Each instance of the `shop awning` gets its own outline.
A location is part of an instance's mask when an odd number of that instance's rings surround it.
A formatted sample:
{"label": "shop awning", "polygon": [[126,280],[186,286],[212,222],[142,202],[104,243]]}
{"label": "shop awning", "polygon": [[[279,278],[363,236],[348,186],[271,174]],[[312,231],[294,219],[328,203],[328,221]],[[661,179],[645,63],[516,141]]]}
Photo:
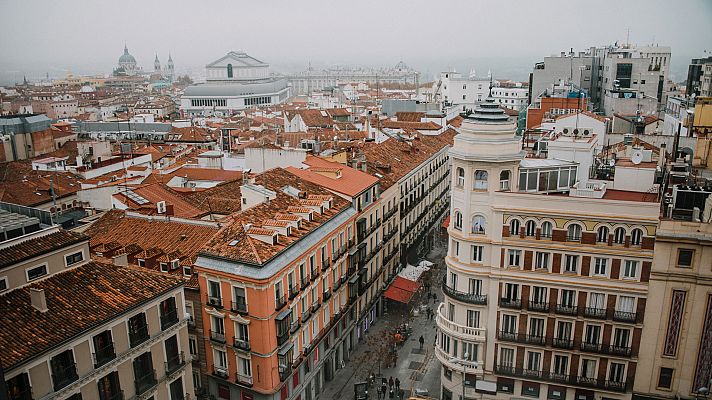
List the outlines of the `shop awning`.
{"label": "shop awning", "polygon": [[415,293],[421,285],[419,282],[406,279],[401,276],[397,276],[392,283],[384,293],[384,296],[389,299],[400,302],[405,304],[409,303]]}
{"label": "shop awning", "polygon": [[450,216],[448,215],[444,220],[442,224],[442,227],[446,229],[448,228],[450,221]]}
{"label": "shop awning", "polygon": [[405,304],[409,303],[415,293],[413,292],[393,286],[390,286],[384,293],[384,297],[389,299],[395,301]]}
{"label": "shop awning", "polygon": [[483,380],[477,380],[476,383],[476,388],[475,388],[477,393],[481,393],[495,395],[497,391],[497,386],[496,382],[494,382]]}

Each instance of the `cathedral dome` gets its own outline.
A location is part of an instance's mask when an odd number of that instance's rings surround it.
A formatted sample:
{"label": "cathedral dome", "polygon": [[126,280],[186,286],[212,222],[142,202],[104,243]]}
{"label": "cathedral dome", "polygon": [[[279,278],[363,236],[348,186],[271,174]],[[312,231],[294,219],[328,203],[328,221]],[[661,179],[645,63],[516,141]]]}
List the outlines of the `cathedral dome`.
{"label": "cathedral dome", "polygon": [[136,60],[128,51],[127,47],[125,47],[124,52],[120,57],[119,60],[119,64],[136,64]]}

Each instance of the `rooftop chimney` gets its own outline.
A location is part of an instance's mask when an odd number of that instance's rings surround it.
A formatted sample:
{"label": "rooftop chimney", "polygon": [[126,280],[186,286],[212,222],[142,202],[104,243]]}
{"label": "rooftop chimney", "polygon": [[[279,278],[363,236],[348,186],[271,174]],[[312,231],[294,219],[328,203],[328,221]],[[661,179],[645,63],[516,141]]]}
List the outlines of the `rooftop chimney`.
{"label": "rooftop chimney", "polygon": [[46,297],[44,289],[30,288],[31,300],[31,305],[40,312],[44,312],[48,311],[48,309],[46,301]]}

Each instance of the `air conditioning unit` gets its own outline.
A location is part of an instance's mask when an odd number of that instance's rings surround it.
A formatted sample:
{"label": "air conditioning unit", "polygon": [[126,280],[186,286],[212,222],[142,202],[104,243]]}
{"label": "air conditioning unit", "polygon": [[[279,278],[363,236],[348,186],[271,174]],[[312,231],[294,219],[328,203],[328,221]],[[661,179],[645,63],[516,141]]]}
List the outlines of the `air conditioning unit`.
{"label": "air conditioning unit", "polygon": [[157,208],[157,212],[160,214],[165,214],[166,212],[166,202],[164,201],[160,201],[156,203]]}

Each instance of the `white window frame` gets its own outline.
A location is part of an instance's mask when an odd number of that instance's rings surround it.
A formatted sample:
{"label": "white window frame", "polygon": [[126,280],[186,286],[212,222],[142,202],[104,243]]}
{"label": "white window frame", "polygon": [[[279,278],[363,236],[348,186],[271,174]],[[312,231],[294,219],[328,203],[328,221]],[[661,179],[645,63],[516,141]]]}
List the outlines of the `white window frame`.
{"label": "white window frame", "polygon": [[[608,267],[610,259],[605,257],[594,257],[594,263],[592,272],[592,276],[608,277],[609,273],[609,269]],[[603,274],[597,272],[599,263],[599,260],[603,262],[605,271]]]}
{"label": "white window frame", "polygon": [[[623,269],[621,275],[623,279],[633,280],[638,279],[640,271],[640,266],[641,262],[638,260],[632,260],[624,259],[623,262]],[[634,274],[635,275],[631,276],[627,274],[628,268],[629,263],[631,263],[635,266]]]}
{"label": "white window frame", "polygon": [[[507,266],[510,267],[521,267],[521,262],[522,250],[520,249],[508,249],[507,256]],[[517,263],[515,264],[512,263],[512,258],[516,258]]]}
{"label": "white window frame", "polygon": [[[26,281],[28,282],[32,282],[40,279],[44,277],[49,275],[49,267],[47,262],[39,264],[29,267],[25,269],[25,273]],[[44,267],[46,272],[42,275],[38,277],[31,279],[30,279],[29,275],[29,271],[40,267]]]}
{"label": "white window frame", "polygon": [[4,292],[5,291],[9,290],[9,281],[7,277],[8,276],[4,276],[0,277],[0,282],[5,282],[5,287],[4,289],[0,288],[0,293]]}
{"label": "white window frame", "polygon": [[[79,251],[76,251],[68,253],[64,255],[65,268],[68,267],[76,265],[85,261],[86,259],[84,252],[84,249],[80,249]],[[81,253],[81,260],[70,264],[67,261],[67,257],[72,256],[79,253],[80,255]]]}
{"label": "white window frame", "polygon": [[544,252],[539,251],[535,252],[535,262],[534,269],[537,270],[544,269],[548,270],[550,265],[550,259],[551,253],[547,252]]}
{"label": "white window frame", "polygon": [[484,261],[483,260],[484,246],[478,245],[471,245],[471,248],[472,262],[480,263]]}

